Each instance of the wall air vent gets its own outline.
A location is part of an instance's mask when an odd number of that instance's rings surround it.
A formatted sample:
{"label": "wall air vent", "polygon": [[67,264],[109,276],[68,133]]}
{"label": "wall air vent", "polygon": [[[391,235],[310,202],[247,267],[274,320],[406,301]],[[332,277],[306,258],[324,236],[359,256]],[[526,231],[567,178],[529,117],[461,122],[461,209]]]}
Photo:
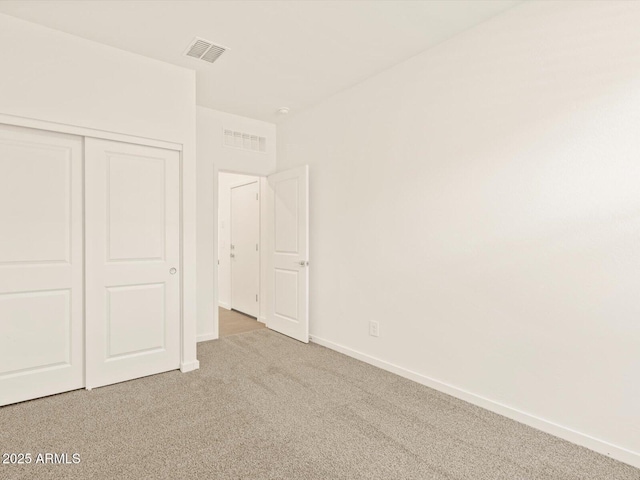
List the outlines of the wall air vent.
{"label": "wall air vent", "polygon": [[241,132],[228,129],[223,129],[223,135],[224,139],[223,144],[226,147],[237,148],[257,152],[266,153],[266,137],[258,136],[258,135]]}
{"label": "wall air vent", "polygon": [[214,44],[213,42],[196,37],[192,41],[184,53],[185,56],[195,58],[210,63],[215,62],[225,51],[229,50],[229,48]]}

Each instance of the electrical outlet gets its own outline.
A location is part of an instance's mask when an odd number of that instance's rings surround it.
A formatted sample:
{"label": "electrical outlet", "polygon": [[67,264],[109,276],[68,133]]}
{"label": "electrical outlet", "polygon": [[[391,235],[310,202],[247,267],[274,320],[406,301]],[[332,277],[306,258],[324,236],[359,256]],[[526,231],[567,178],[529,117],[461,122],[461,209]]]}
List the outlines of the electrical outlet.
{"label": "electrical outlet", "polygon": [[370,336],[378,337],[379,335],[379,323],[375,321],[370,321],[369,324],[369,332]]}

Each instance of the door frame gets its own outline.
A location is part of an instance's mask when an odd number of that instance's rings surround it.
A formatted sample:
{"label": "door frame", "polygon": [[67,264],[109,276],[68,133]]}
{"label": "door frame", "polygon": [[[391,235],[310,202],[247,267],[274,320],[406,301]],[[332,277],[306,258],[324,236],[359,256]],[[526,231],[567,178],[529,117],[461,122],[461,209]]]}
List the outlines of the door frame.
{"label": "door frame", "polygon": [[[263,254],[264,248],[262,236],[265,218],[263,220],[263,189],[267,176],[249,172],[224,169],[219,169],[214,167],[214,177],[213,181],[214,189],[214,235],[215,243],[213,247],[214,260],[213,264],[214,284],[213,298],[214,302],[213,317],[214,326],[213,335],[203,336],[197,340],[200,342],[219,338],[219,247],[220,243],[219,230],[219,201],[220,193],[219,182],[220,174],[233,174],[251,176],[257,179],[259,190],[259,252],[259,279],[258,316],[256,320],[266,325],[266,315],[260,315],[266,305],[264,295],[262,294],[265,287],[262,280],[263,275],[265,272],[265,257]],[[231,188],[253,183],[253,181],[243,181],[236,184]]]}
{"label": "door frame", "polygon": [[[186,198],[186,192],[195,191],[195,154],[191,154],[188,170],[185,164],[185,149],[184,144],[149,138],[42,120],[0,113],[0,123],[10,125],[67,134],[75,135],[83,138],[83,173],[85,160],[84,143],[84,138],[89,137],[160,148],[177,151],[179,155],[180,187],[179,223],[180,227],[180,246],[179,267],[181,274],[180,283],[180,370],[184,373],[195,370],[199,368],[199,362],[196,357],[196,341],[195,294],[196,262],[185,262],[185,258],[195,259],[196,249],[195,236],[195,197]],[[185,217],[193,221],[185,222]],[[185,290],[185,284],[190,288]],[[85,310],[82,316],[86,316]]]}

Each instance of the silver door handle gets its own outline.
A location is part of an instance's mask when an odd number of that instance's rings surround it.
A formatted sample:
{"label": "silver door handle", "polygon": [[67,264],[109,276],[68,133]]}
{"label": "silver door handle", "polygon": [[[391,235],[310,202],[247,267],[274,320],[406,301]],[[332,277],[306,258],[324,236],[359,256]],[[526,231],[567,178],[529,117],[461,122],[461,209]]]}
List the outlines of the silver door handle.
{"label": "silver door handle", "polygon": [[231,258],[235,258],[235,254],[231,253],[230,256]]}
{"label": "silver door handle", "polygon": [[300,261],[299,260],[298,265],[305,267],[303,266],[308,266],[309,264],[309,262],[307,261]]}
{"label": "silver door handle", "polygon": [[177,269],[175,268],[171,268],[169,271],[170,274],[173,275],[177,273]]}

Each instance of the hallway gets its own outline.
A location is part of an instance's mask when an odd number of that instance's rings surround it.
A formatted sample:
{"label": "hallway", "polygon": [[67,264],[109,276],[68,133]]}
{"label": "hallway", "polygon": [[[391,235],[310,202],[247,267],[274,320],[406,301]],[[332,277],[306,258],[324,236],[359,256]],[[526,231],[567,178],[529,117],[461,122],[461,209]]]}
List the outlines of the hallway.
{"label": "hallway", "polygon": [[219,338],[266,328],[265,324],[258,321],[255,318],[233,310],[228,310],[219,306]]}

